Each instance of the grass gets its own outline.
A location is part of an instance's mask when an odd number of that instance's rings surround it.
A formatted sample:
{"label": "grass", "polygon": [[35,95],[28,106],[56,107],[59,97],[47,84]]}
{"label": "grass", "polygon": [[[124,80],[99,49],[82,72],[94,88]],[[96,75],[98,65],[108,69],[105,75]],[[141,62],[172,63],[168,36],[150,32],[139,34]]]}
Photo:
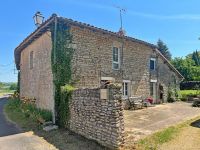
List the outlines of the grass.
{"label": "grass", "polygon": [[48,132],[43,131],[41,126],[39,125],[35,119],[31,117],[27,117],[23,111],[21,111],[20,105],[18,101],[10,100],[9,101],[6,106],[5,104],[4,110],[10,120],[17,123],[19,127],[21,127],[22,128],[24,132],[31,131],[35,132],[33,133],[35,134],[42,137],[47,141],[52,144],[59,149],[62,150],[70,149],[71,150],[80,150],[78,149],[85,150],[106,150],[106,148],[101,146],[95,142],[87,139],[72,132],[66,129],[61,129],[55,130]]}
{"label": "grass", "polygon": [[180,99],[184,101],[187,100],[188,97],[190,96],[197,97],[195,96],[200,95],[200,90],[181,90],[179,93],[180,97],[181,95]]}
{"label": "grass", "polygon": [[36,106],[32,104],[28,104],[24,103],[21,101],[17,99],[15,99],[11,98],[6,107],[7,109],[11,110],[15,110],[17,112],[22,113],[25,118],[29,118],[36,122],[40,120],[41,122],[43,119],[44,123],[46,121],[50,121],[52,120],[52,116],[51,112],[47,110],[41,109],[36,108]]}
{"label": "grass", "polygon": [[190,124],[196,120],[200,119],[200,117],[196,117],[196,118],[189,120],[174,126],[169,127],[153,134],[145,138],[138,141],[136,145],[136,149],[141,150],[155,150],[159,149],[159,148],[162,144],[167,143],[176,138],[182,130],[186,127],[190,126]]}
{"label": "grass", "polygon": [[182,95],[196,95],[198,92],[198,90],[181,90],[180,93]]}
{"label": "grass", "polygon": [[5,89],[1,89],[3,90],[0,90],[0,96],[3,96],[7,94],[13,94],[14,92],[14,90]]}

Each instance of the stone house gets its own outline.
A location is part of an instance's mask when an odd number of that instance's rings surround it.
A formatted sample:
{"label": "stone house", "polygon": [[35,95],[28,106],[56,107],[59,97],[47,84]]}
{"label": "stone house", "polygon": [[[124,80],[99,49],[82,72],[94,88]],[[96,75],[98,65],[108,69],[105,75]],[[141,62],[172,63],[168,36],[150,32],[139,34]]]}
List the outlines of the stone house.
{"label": "stone house", "polygon": [[[24,40],[15,50],[15,60],[17,69],[20,71],[20,97],[36,97],[36,106],[54,111],[54,91],[53,78],[51,64],[51,55],[52,45],[51,32],[50,28],[57,22],[61,22],[70,26],[70,32],[72,36],[72,42],[70,46],[76,51],[73,60],[73,67],[77,73],[73,75],[74,79],[77,75],[79,79],[76,85],[77,88],[82,89],[97,89],[101,87],[104,82],[113,82],[122,83],[122,87],[123,98],[125,99],[129,97],[140,96],[146,98],[150,96],[154,98],[154,103],[163,102],[167,102],[167,95],[169,87],[174,87],[178,88],[179,84],[183,77],[170,63],[158,50],[156,46],[147,42],[130,37],[121,35],[117,33],[109,31],[79,22],[53,15],[47,20]],[[102,142],[102,140],[96,139],[92,134],[91,138]],[[87,133],[80,132],[84,135],[88,136]],[[104,140],[102,144],[106,145]]]}

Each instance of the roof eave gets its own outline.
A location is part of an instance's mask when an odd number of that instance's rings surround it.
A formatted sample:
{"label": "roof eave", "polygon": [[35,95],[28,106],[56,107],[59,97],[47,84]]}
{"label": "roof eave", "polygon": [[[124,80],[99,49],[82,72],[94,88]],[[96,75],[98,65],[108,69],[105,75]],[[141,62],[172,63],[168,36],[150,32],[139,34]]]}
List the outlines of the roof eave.
{"label": "roof eave", "polygon": [[184,80],[185,79],[179,71],[171,64],[167,58],[165,58],[165,57],[156,47],[155,50],[161,57],[162,59],[163,57],[163,59],[175,73],[179,74],[177,75],[182,79],[180,80]]}

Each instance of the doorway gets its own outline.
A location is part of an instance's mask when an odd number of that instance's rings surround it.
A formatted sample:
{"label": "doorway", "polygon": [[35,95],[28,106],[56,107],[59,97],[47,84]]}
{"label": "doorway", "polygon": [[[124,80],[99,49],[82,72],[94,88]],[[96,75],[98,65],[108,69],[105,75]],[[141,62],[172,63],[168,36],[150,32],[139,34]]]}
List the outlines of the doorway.
{"label": "doorway", "polygon": [[150,82],[150,95],[153,99],[153,103],[155,103],[157,98],[156,94],[157,94],[156,90],[157,92],[156,87],[156,82]]}
{"label": "doorway", "polygon": [[159,86],[159,96],[161,103],[164,103],[164,89],[162,85],[160,83]]}

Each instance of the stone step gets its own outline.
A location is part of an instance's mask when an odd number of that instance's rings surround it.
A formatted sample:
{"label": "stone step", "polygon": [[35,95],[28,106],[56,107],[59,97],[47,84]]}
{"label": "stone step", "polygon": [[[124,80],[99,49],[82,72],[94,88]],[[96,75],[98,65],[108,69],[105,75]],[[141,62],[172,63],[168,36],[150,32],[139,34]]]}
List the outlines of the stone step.
{"label": "stone step", "polygon": [[58,129],[58,126],[56,125],[51,125],[43,127],[43,130],[48,132],[54,130]]}
{"label": "stone step", "polygon": [[53,125],[53,122],[51,121],[47,121],[49,122],[46,122],[42,125],[45,127],[46,126]]}

